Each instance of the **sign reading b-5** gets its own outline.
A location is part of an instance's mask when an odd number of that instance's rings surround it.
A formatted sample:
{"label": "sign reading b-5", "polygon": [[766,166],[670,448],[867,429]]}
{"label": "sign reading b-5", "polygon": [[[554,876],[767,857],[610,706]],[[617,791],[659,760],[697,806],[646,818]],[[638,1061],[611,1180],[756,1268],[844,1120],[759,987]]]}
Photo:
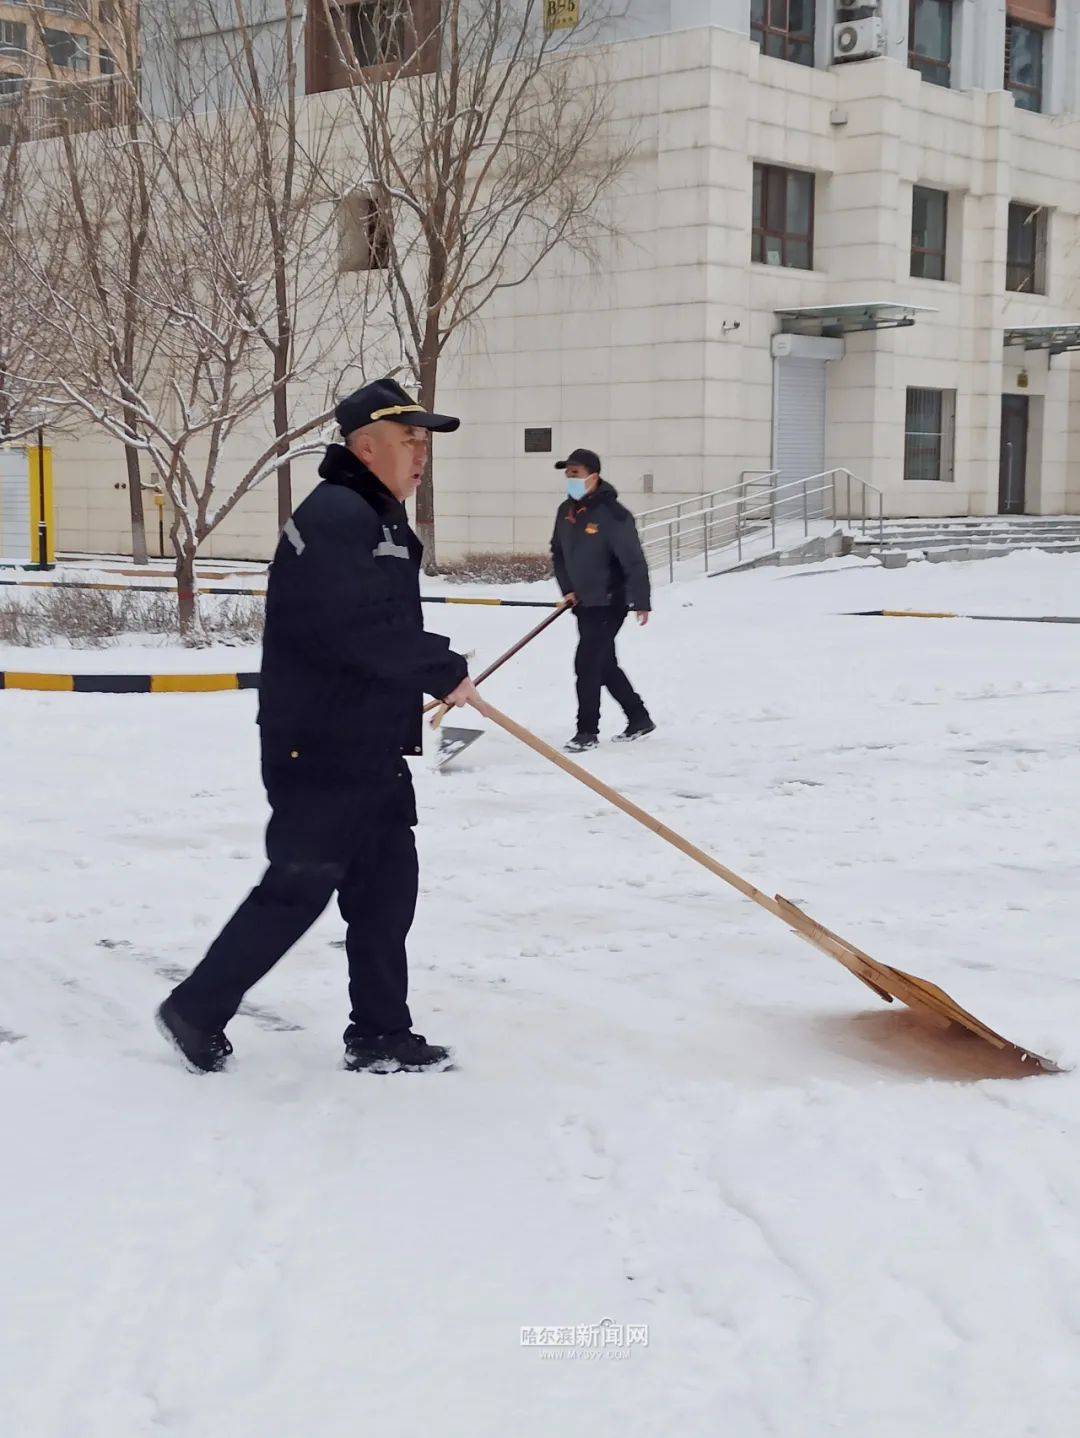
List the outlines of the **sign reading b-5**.
{"label": "sign reading b-5", "polygon": [[580,0],[543,0],[545,29],[549,32],[557,30],[567,30],[575,28],[581,20],[581,9]]}

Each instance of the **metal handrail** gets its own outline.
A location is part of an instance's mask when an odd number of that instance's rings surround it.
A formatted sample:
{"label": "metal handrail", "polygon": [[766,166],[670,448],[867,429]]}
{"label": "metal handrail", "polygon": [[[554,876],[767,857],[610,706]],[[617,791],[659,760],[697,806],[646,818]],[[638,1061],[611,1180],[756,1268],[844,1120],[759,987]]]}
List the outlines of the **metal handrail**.
{"label": "metal handrail", "polygon": [[638,523],[644,520],[653,520],[657,516],[674,512],[677,517],[688,506],[696,505],[700,506],[709,501],[713,501],[719,496],[736,492],[740,486],[736,485],[697,496],[691,496],[684,500],[657,507],[653,509],[639,512],[636,516]]}
{"label": "metal handrail", "polygon": [[[740,472],[739,485],[745,487],[754,484],[764,483],[768,484],[774,481],[779,475],[781,471],[777,469],[763,470],[747,469]],[[748,476],[757,476],[757,479],[749,479]]]}
{"label": "metal handrail", "polygon": [[747,475],[757,475],[769,479],[779,475],[780,470],[745,470],[740,473],[740,480],[734,485],[700,495],[691,496],[683,500],[637,513],[636,518],[639,524],[644,520],[653,520],[657,516],[674,512],[676,518],[692,506],[709,507],[722,496],[739,494],[743,491]]}
{"label": "metal handrail", "polygon": [[[704,513],[713,514],[728,508],[736,509],[745,508],[748,501],[757,502],[758,496],[748,495],[745,488],[741,485],[699,497],[697,509],[685,515],[687,519],[700,518]],[[811,487],[810,493],[830,492],[832,485],[824,482],[830,475],[819,475],[771,486],[767,495],[759,497],[771,506],[775,499],[788,493],[801,494],[814,479],[824,481]],[[652,511],[643,512],[636,517],[639,531],[643,533],[653,529],[667,529],[671,521],[654,519],[655,515],[672,510],[676,511],[674,518],[682,518],[682,512],[691,500]],[[718,496],[725,496],[717,502],[703,503],[708,500],[717,501]]]}
{"label": "metal handrail", "polygon": [[[650,568],[667,567],[669,579],[674,580],[676,565],[685,559],[703,556],[706,569],[716,551],[733,548],[741,561],[745,542],[768,531],[771,549],[777,548],[777,528],[799,518],[790,511],[801,511],[803,536],[808,538],[811,524],[821,519],[836,524],[842,519],[849,525],[860,522],[863,534],[876,520],[879,550],[884,548],[884,493],[846,468],[838,467],[804,478],[779,482],[779,470],[743,470],[736,485],[643,512],[637,516],[638,533]],[[824,513],[811,515],[811,500],[824,495],[830,499]],[[843,517],[840,513],[839,497],[842,490],[846,496]],[[854,516],[853,497],[858,497],[860,514]]]}
{"label": "metal handrail", "polygon": [[[846,481],[846,498],[844,518],[850,523],[855,517],[852,511],[852,484],[857,485],[860,498],[860,514],[859,518],[862,534],[866,533],[867,524],[876,522],[878,530],[878,548],[884,550],[884,495],[882,490],[843,467],[836,467],[820,474],[807,477],[806,483],[828,479],[832,485],[833,503],[833,521],[841,518],[837,510],[836,499],[836,476],[843,476]],[[867,515],[867,499],[871,495],[876,501],[876,515]]]}

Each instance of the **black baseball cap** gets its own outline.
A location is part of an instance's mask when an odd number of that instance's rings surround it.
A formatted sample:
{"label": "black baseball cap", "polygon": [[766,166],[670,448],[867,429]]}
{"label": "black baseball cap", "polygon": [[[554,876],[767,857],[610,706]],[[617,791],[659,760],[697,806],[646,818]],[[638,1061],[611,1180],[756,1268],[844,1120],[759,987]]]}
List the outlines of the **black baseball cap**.
{"label": "black baseball cap", "polygon": [[362,387],[338,402],[334,412],[335,419],[346,437],[354,431],[379,420],[385,420],[438,432],[454,432],[460,427],[459,418],[429,412],[391,378],[385,378]]}
{"label": "black baseball cap", "polygon": [[557,462],[554,467],[559,470],[565,470],[570,464],[581,465],[591,474],[601,474],[601,461],[599,456],[593,451],[583,448],[578,448],[573,450],[565,460]]}

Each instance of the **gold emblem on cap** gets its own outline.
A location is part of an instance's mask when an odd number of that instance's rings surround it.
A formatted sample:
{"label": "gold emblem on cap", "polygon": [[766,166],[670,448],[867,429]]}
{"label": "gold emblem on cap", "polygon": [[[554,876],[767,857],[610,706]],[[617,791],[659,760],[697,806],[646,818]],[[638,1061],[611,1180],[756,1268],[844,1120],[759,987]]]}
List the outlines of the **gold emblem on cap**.
{"label": "gold emblem on cap", "polygon": [[409,404],[383,408],[372,413],[369,422],[374,422],[387,417],[408,413],[424,412],[423,406],[419,404]]}

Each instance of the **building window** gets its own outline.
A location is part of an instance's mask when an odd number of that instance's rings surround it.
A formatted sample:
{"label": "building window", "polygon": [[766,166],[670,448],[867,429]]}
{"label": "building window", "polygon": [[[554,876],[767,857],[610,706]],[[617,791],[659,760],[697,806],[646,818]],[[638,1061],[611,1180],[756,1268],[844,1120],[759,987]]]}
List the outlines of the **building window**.
{"label": "building window", "polygon": [[1009,204],[1006,273],[1006,289],[1013,292],[1039,294],[1046,293],[1045,261],[1046,247],[1046,210],[1042,207],[1035,207],[1013,202]]}
{"label": "building window", "polygon": [[948,88],[951,84],[952,39],[953,19],[952,0],[911,0],[909,16],[909,67],[918,70],[924,80]]}
{"label": "building window", "polygon": [[948,192],[915,185],[913,192],[910,274],[914,277],[936,280],[945,280]]}
{"label": "building window", "polygon": [[815,0],[751,0],[751,33],[765,55],[809,66],[814,64],[814,26]]}
{"label": "building window", "polygon": [[1005,88],[1012,92],[1017,107],[1040,113],[1042,106],[1044,30],[1010,19],[1006,20],[1004,82]]}
{"label": "building window", "polygon": [[810,269],[813,262],[814,175],[778,167],[755,164],[753,177],[752,260],[769,265]]}
{"label": "building window", "polygon": [[339,269],[344,272],[355,272],[386,268],[390,260],[390,231],[388,219],[375,197],[367,193],[357,193],[346,197],[338,207],[338,224]]}
{"label": "building window", "polygon": [[110,76],[116,74],[116,62],[110,50],[102,45],[99,52],[99,71],[102,76]]}
{"label": "building window", "polygon": [[342,7],[342,18],[358,64],[364,69],[401,61],[406,55],[407,36],[405,7],[397,0],[366,0],[366,2]]}
{"label": "building window", "polygon": [[4,20],[0,20],[0,56],[8,58],[25,58],[27,49],[27,31],[25,23]]}
{"label": "building window", "polygon": [[906,394],[904,465],[904,481],[951,482],[952,474],[955,391],[914,388],[908,388]]}
{"label": "building window", "polygon": [[9,75],[0,75],[0,101],[17,96],[21,93],[25,83],[25,77]]}
{"label": "building window", "polygon": [[386,66],[410,76],[434,72],[438,60],[440,43],[440,0],[363,0],[359,3],[346,3],[342,0],[317,0],[306,8],[306,93],[324,93],[352,85],[356,67],[377,73]]}
{"label": "building window", "polygon": [[77,36],[66,31],[44,28],[44,41],[50,59],[55,66],[76,71],[88,72],[90,63],[89,42],[85,37]]}

